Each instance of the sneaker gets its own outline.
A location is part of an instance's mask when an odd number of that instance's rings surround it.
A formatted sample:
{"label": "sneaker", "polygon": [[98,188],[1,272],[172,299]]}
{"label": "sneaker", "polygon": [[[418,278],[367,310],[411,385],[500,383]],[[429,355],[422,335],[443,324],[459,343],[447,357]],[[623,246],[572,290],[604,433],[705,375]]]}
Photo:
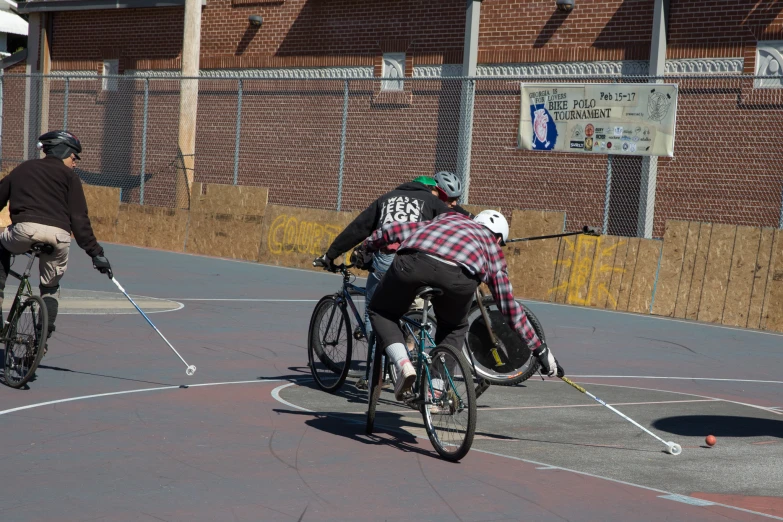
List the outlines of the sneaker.
{"label": "sneaker", "polygon": [[367,390],[368,388],[368,382],[364,378],[360,378],[355,382],[355,387],[360,390]]}
{"label": "sneaker", "polygon": [[402,366],[401,370],[398,374],[394,392],[397,401],[403,401],[404,395],[410,391],[416,378],[416,374],[414,366],[410,361],[406,361]]}

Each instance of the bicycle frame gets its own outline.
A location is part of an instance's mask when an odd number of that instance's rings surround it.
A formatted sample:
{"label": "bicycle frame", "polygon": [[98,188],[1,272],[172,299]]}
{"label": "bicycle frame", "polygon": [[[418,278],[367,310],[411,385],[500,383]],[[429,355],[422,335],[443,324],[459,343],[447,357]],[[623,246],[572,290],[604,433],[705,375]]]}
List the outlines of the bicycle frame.
{"label": "bicycle frame", "polygon": [[16,316],[18,312],[20,302],[22,297],[32,295],[32,289],[29,283],[29,277],[36,255],[25,254],[30,258],[22,275],[19,274],[13,270],[9,270],[9,274],[20,280],[20,284],[18,288],[12,305],[0,331],[0,335],[3,341],[9,340],[7,337],[9,325],[15,323]]}
{"label": "bicycle frame", "polygon": [[[424,298],[424,305],[422,309],[424,321],[420,323],[403,315],[402,319],[413,337],[412,327],[418,327],[416,374],[420,377],[414,381],[413,393],[416,399],[408,402],[417,405],[427,405],[432,404],[432,399],[428,400],[425,393],[424,377],[426,374],[427,387],[433,391],[432,377],[429,368],[431,361],[430,356],[425,352],[426,346],[425,342],[429,342],[429,346],[433,348],[436,346],[434,341],[427,327],[431,325],[428,314],[429,308],[429,299]],[[463,400],[456,391],[456,387],[452,379],[451,373],[447,367],[443,367],[450,386],[458,400],[461,407],[464,405]]]}

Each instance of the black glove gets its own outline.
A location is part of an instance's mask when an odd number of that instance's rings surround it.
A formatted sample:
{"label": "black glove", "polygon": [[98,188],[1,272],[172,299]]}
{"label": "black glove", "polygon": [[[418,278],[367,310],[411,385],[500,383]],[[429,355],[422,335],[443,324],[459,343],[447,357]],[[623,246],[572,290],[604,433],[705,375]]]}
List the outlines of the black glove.
{"label": "black glove", "polygon": [[374,256],[373,254],[367,250],[365,243],[362,243],[353,250],[350,257],[350,263],[357,268],[364,270],[371,270]]}
{"label": "black glove", "polygon": [[108,274],[108,278],[113,278],[111,266],[108,260],[103,254],[93,257],[93,267],[103,274]]}
{"label": "black glove", "polygon": [[331,272],[336,272],[338,268],[334,263],[334,260],[331,259],[325,254],[320,257],[316,258],[313,262],[313,267],[321,267]]}
{"label": "black glove", "polygon": [[541,372],[546,375],[551,377],[556,375],[561,376],[565,375],[559,368],[559,364],[549,348],[543,342],[538,349],[532,351],[532,355],[536,357],[541,367]]}

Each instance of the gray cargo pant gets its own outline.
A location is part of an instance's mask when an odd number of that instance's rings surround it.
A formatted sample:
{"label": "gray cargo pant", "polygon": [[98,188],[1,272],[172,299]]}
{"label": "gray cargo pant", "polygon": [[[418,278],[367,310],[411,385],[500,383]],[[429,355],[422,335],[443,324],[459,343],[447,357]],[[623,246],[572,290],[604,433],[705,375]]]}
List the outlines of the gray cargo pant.
{"label": "gray cargo pant", "polygon": [[59,294],[59,283],[66,270],[71,240],[71,234],[61,228],[30,222],[24,222],[11,225],[0,234],[0,292],[0,310],[2,310],[4,291],[10,267],[10,255],[20,255],[30,250],[33,243],[40,242],[55,246],[52,254],[40,255],[39,262],[40,286],[41,294],[47,306],[49,318],[50,332],[52,331],[58,308],[57,298]]}

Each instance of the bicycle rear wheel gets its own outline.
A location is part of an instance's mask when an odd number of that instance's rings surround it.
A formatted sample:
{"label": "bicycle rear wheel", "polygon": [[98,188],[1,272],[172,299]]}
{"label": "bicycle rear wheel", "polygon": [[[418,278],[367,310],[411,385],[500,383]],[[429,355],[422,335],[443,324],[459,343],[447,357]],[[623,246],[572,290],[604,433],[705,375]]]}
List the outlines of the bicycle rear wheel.
{"label": "bicycle rear wheel", "polygon": [[[468,315],[469,327],[463,352],[468,361],[472,352],[476,372],[493,385],[510,386],[525,381],[535,374],[538,367],[538,361],[532,357],[529,349],[519,336],[510,326],[491,296],[485,296],[482,301],[487,310],[491,327],[500,345],[494,351],[487,327],[478,305],[471,308]],[[526,307],[519,303],[527,315],[535,332],[541,340],[545,340],[543,328],[535,315]]]}
{"label": "bicycle rear wheel", "polygon": [[308,357],[312,375],[318,387],[327,392],[332,393],[336,392],[344,382],[350,369],[352,348],[352,334],[349,318],[347,312],[334,296],[326,296],[317,303],[311,318],[308,334]]}
{"label": "bicycle rear wheel", "polygon": [[458,461],[467,454],[472,444],[475,432],[477,416],[475,389],[470,366],[460,351],[450,345],[440,345],[432,350],[430,354],[432,362],[429,366],[430,383],[425,375],[420,377],[420,381],[425,390],[426,402],[422,407],[422,414],[429,439],[440,456],[448,461]]}
{"label": "bicycle rear wheel", "polygon": [[[8,339],[5,343],[4,372],[5,383],[14,388],[21,388],[32,378],[44,354],[48,331],[48,317],[47,310],[41,298],[37,296],[31,296],[22,304],[8,330]],[[13,316],[13,309],[9,315]]]}

